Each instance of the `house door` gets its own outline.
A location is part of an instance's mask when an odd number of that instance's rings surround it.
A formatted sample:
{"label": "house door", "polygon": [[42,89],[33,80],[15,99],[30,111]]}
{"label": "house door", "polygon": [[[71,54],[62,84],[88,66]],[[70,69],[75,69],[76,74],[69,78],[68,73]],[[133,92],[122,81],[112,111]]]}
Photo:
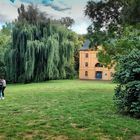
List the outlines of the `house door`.
{"label": "house door", "polygon": [[96,79],[102,79],[102,72],[101,71],[97,71],[96,74]]}

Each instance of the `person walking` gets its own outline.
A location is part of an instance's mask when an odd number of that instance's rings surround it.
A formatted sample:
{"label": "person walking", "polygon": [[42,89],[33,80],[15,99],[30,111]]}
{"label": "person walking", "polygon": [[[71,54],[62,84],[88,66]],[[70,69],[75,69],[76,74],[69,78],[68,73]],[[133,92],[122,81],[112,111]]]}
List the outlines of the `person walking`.
{"label": "person walking", "polygon": [[2,79],[2,99],[6,98],[5,97],[4,91],[6,87],[6,80],[4,79]]}

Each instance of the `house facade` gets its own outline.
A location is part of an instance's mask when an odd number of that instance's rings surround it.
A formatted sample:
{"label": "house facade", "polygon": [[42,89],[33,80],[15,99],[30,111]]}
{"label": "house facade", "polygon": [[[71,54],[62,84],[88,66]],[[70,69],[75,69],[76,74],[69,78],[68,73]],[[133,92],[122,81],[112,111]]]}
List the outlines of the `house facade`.
{"label": "house facade", "polygon": [[98,49],[89,49],[90,41],[87,40],[83,46],[80,50],[80,57],[79,62],[80,60],[79,71],[79,79],[92,80],[97,80],[95,79],[102,80],[111,80],[112,78],[112,73],[114,73],[114,68],[111,68],[105,67],[101,64],[99,62],[97,57],[98,51]]}

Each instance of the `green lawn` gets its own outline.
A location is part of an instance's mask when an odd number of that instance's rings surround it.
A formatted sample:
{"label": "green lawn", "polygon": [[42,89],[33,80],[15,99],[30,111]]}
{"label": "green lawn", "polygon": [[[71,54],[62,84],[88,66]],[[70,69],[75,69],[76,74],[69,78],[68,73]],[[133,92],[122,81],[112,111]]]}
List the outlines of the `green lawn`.
{"label": "green lawn", "polygon": [[140,120],[133,119],[125,116],[122,116],[116,113],[114,108],[112,99],[113,97],[113,88],[116,86],[110,82],[92,81],[66,80],[61,80],[57,81],[51,81],[43,83],[23,84],[8,85],[5,92],[6,96],[5,100],[0,100],[0,140],[20,140],[24,139],[35,140],[75,140],[130,140],[135,139],[140,140]]}

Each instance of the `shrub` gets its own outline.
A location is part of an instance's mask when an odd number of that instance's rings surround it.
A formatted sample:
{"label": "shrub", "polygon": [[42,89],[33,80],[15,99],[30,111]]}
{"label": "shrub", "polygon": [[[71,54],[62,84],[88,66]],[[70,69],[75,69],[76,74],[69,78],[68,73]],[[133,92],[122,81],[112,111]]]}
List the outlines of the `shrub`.
{"label": "shrub", "polygon": [[134,49],[127,55],[121,56],[119,60],[119,66],[117,71],[114,75],[114,81],[118,83],[118,85],[115,90],[115,94],[114,98],[115,104],[116,104],[118,109],[120,112],[129,114],[135,117],[136,117],[140,118],[140,52],[138,49]]}

